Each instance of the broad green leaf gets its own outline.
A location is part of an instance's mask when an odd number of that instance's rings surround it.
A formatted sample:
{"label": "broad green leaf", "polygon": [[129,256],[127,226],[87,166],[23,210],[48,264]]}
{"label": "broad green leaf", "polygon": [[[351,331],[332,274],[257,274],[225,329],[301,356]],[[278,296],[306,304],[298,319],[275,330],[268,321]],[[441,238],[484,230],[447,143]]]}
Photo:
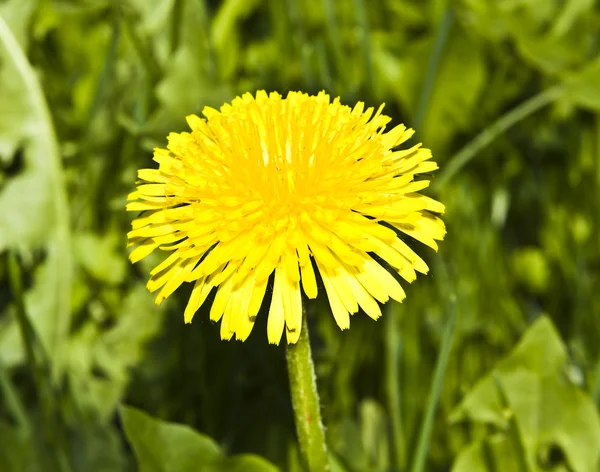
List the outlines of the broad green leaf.
{"label": "broad green leaf", "polygon": [[212,470],[220,472],[277,472],[277,468],[268,461],[258,456],[250,454],[241,454],[236,456],[230,457],[223,460],[216,466]]}
{"label": "broad green leaf", "polygon": [[123,256],[123,252],[116,250],[117,244],[122,241],[116,237],[116,233],[110,233],[103,238],[91,232],[81,232],[73,235],[73,241],[74,255],[79,263],[87,273],[97,280],[113,284],[117,284],[122,282],[125,276],[127,260]]}
{"label": "broad green leaf", "polygon": [[[492,373],[481,380],[466,397],[452,416],[452,421],[469,420],[475,423],[488,423],[505,432],[503,436],[508,437],[508,415],[514,415],[520,431],[528,462],[543,470],[544,463],[539,459],[545,449],[557,447],[564,456],[567,465],[575,472],[588,472],[600,461],[600,418],[593,402],[588,395],[570,382],[565,375],[567,361],[566,350],[550,321],[542,316],[528,331],[513,352],[498,364]],[[463,452],[456,461],[454,471],[487,470],[482,468],[476,469],[472,460],[479,455],[484,443],[480,443],[471,450]],[[517,470],[503,468],[502,464],[510,455],[517,456],[513,450],[511,454],[499,453],[494,455],[497,470]],[[494,376],[501,382],[510,410],[507,412],[498,394],[498,388]]]}
{"label": "broad green leaf", "polygon": [[163,129],[165,134],[178,126],[188,128],[184,120],[187,115],[194,113],[199,114],[205,106],[219,107],[223,103],[231,99],[233,93],[227,81],[222,80],[218,73],[215,56],[207,27],[208,23],[207,13],[202,6],[202,2],[183,2],[182,20],[178,33],[181,39],[179,48],[166,58],[165,67],[165,73],[161,78],[155,90],[161,107],[154,118],[153,127]]}
{"label": "broad green leaf", "polygon": [[264,459],[259,457],[247,454],[227,458],[216,443],[210,438],[195,431],[187,426],[158,420],[141,411],[131,407],[123,406],[121,410],[121,416],[127,437],[133,447],[141,472],[276,472],[277,468]]}
{"label": "broad green leaf", "polygon": [[258,0],[226,0],[222,4],[213,20],[211,28],[211,41],[215,48],[222,77],[229,80],[235,72],[242,46],[240,39],[238,24],[251,14],[262,3]]}
{"label": "broad green leaf", "polygon": [[[563,2],[545,2],[548,9],[553,13],[549,19],[552,23],[552,28],[546,28],[541,25],[537,28],[522,28],[515,26],[512,31],[515,36],[518,48],[525,59],[546,73],[554,75],[575,68],[586,63],[588,59],[588,47],[587,49],[593,28],[588,19],[594,4],[594,0],[567,0]],[[520,11],[516,10],[513,14],[515,23]],[[535,0],[536,7],[541,7],[540,0]],[[534,15],[537,10],[533,10]]]}
{"label": "broad green leaf", "polygon": [[[26,254],[42,247],[45,251],[45,260],[42,268],[37,270],[34,284],[25,299],[27,312],[47,352],[52,359],[56,359],[65,341],[70,321],[70,292],[72,264],[70,249],[69,214],[63,180],[60,157],[51,117],[41,87],[31,66],[4,20],[0,16],[0,156],[16,158],[21,153],[23,157],[22,171],[6,180],[0,190],[0,250],[18,250]],[[10,323],[4,330],[0,330],[1,354],[8,364],[22,358],[14,328]],[[54,364],[57,369],[60,364]]]}
{"label": "broad green leaf", "polygon": [[156,89],[157,96],[171,121],[175,120],[183,122],[184,117],[193,113],[199,114],[205,106],[217,106],[232,98],[230,89],[226,83],[217,83],[209,77],[207,63],[208,57],[196,48],[191,48],[186,46],[178,50],[169,61],[168,71]]}
{"label": "broad green leaf", "polygon": [[0,1],[0,17],[2,17],[9,27],[22,49],[26,50],[27,48],[29,38],[27,29],[33,12],[37,5],[38,1],[36,0],[10,0],[3,3]]}
{"label": "broad green leaf", "polygon": [[[106,330],[102,329],[104,313],[96,313],[70,338],[68,346],[69,355],[67,372],[70,385],[78,405],[98,415],[101,420],[108,420],[113,413],[129,382],[129,370],[140,362],[144,355],[147,342],[156,335],[163,321],[162,311],[157,307],[143,286],[134,286],[124,298],[117,296],[114,307],[110,307],[118,313],[110,329]],[[111,293],[106,289],[103,294],[104,301],[110,300]]]}
{"label": "broad green leaf", "polygon": [[133,447],[139,466],[140,472],[176,472],[209,471],[214,463],[222,460],[223,455],[217,444],[211,439],[196,432],[188,426],[169,423],[152,418],[147,414],[134,408],[123,406],[121,410],[121,417],[127,437]]}
{"label": "broad green leaf", "polygon": [[600,56],[591,62],[579,72],[566,77],[565,82],[565,98],[580,106],[596,112],[600,111]]}
{"label": "broad green leaf", "polygon": [[548,74],[554,75],[584,64],[587,60],[588,46],[594,31],[593,21],[589,21],[594,5],[593,0],[568,0],[561,2],[542,0],[518,0],[507,2],[491,2],[483,0],[462,0],[463,4],[468,5],[469,27],[476,29],[478,33],[495,41],[513,41],[520,56],[532,66]]}
{"label": "broad green leaf", "polygon": [[[142,0],[130,0],[129,4],[135,9],[139,16],[139,20],[138,24],[139,28],[156,39],[156,35],[165,34],[168,27],[168,23],[176,0],[161,0],[150,2]],[[155,45],[159,41],[154,41]]]}
{"label": "broad green leaf", "polygon": [[518,460],[508,438],[503,434],[497,434],[484,438],[483,440],[474,442],[464,448],[456,459],[451,472],[502,471],[518,471],[519,467]]}
{"label": "broad green leaf", "polygon": [[[484,54],[479,44],[471,40],[466,34],[459,31],[453,35],[447,46],[437,75],[421,133],[421,139],[435,152],[443,152],[451,140],[458,132],[466,130],[472,125],[478,102],[486,80],[486,70],[484,62]],[[422,56],[417,64],[422,68],[423,60]]]}
{"label": "broad green leaf", "polygon": [[567,36],[556,37],[549,34],[544,36],[535,36],[524,34],[521,36],[517,37],[517,45],[520,52],[524,59],[540,70],[549,75],[557,75],[576,68],[582,64],[585,64],[586,59],[585,46],[588,36],[584,30],[580,29],[572,29]]}

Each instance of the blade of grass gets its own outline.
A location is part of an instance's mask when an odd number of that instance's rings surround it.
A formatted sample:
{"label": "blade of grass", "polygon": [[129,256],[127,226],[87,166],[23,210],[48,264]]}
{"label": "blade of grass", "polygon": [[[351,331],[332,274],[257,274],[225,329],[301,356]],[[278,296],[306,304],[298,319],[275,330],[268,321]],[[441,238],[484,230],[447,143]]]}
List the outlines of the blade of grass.
{"label": "blade of grass", "polygon": [[0,387],[4,397],[7,409],[13,416],[19,427],[23,429],[27,435],[32,431],[31,423],[24,407],[6,369],[2,360],[0,358]]}
{"label": "blade of grass", "polygon": [[[386,321],[386,336],[385,343],[386,365],[386,391],[389,413],[391,417],[392,429],[393,458],[392,463],[398,469],[403,470],[406,462],[405,441],[402,423],[400,377],[400,361],[402,341],[399,330],[397,315],[390,309]],[[414,126],[418,131],[421,127],[429,104],[432,89],[453,20],[453,14],[451,9],[447,8],[441,23],[437,31],[434,46],[429,58],[424,84],[421,90]],[[398,306],[394,304],[389,307]]]}
{"label": "blade of grass", "polygon": [[430,391],[424,418],[419,436],[412,468],[412,472],[423,472],[425,467],[436,412],[443,385],[444,378],[450,354],[455,330],[456,312],[456,300],[454,295],[450,298],[449,315],[445,326],[439,355],[435,367],[432,386]]}
{"label": "blade of grass", "polygon": [[392,465],[399,470],[404,470],[406,461],[405,452],[405,440],[402,423],[401,398],[402,390],[400,384],[400,370],[402,351],[402,342],[398,320],[400,305],[397,303],[390,303],[385,318],[385,386],[388,411],[391,421],[392,451]]}
{"label": "blade of grass", "polygon": [[184,0],[175,0],[173,7],[171,16],[170,29],[169,48],[171,53],[175,52],[178,49],[181,35],[180,36],[181,22],[184,4]]}
{"label": "blade of grass", "polygon": [[333,89],[334,85],[327,49],[323,40],[315,41],[315,51],[317,60],[319,76],[319,81],[326,89],[332,93],[334,93]]}
{"label": "blade of grass", "polygon": [[427,69],[423,85],[420,92],[418,104],[414,122],[415,130],[420,130],[423,124],[429,104],[438,69],[442,58],[443,53],[454,19],[454,14],[452,8],[446,8],[443,18],[437,30],[432,51],[429,57]]}
{"label": "blade of grass", "polygon": [[113,74],[119,47],[121,36],[121,25],[116,14],[113,17],[111,37],[107,52],[98,80],[92,102],[88,111],[86,134],[91,132],[91,125],[95,116],[104,102],[106,91],[110,88],[111,78]]}
{"label": "blade of grass", "polygon": [[600,358],[599,358],[596,365],[594,375],[595,379],[592,391],[591,393],[594,400],[597,406],[600,408]]}
{"label": "blade of grass", "polygon": [[[336,76],[343,81],[347,77],[344,73],[344,59],[343,48],[337,15],[335,3],[333,0],[322,0],[323,9],[325,17],[328,41],[332,50],[335,67]],[[333,87],[331,92],[337,95],[340,94]]]}
{"label": "blade of grass", "polygon": [[40,366],[36,359],[35,351],[35,334],[25,310],[24,297],[24,293],[22,285],[21,269],[15,253],[11,250],[8,255],[8,266],[9,282],[15,306],[15,311],[17,322],[20,332],[22,341],[25,351],[26,361],[30,370],[34,376],[37,389],[40,394],[44,391],[45,386],[42,377]]}
{"label": "blade of grass", "polygon": [[207,4],[208,0],[197,0],[197,6],[200,12],[203,31],[202,38],[206,43],[207,53],[206,58],[207,68],[207,72],[210,78],[215,78],[217,75],[217,67],[212,38],[210,34],[211,25],[211,21],[208,4]]}
{"label": "blade of grass", "polygon": [[22,270],[16,254],[11,250],[8,255],[8,265],[9,281],[13,299],[15,304],[15,312],[26,354],[27,362],[33,375],[38,397],[44,417],[43,429],[45,438],[49,443],[51,451],[54,455],[60,472],[71,472],[72,469],[68,458],[69,452],[64,425],[60,416],[50,375],[50,364],[47,356],[26,312],[24,301],[24,294],[22,282]]}
{"label": "blade of grass", "polygon": [[131,15],[126,12],[121,5],[119,9],[120,16],[123,22],[125,32],[129,38],[133,47],[149,77],[156,81],[161,75],[161,69],[149,45],[147,40],[139,35]]}
{"label": "blade of grass", "polygon": [[499,136],[505,132],[517,123],[544,107],[554,102],[561,97],[564,89],[560,86],[555,86],[541,92],[533,97],[525,101],[502,116],[483,130],[448,161],[442,168],[432,187],[436,190],[443,188],[454,175],[458,172],[481,151]]}
{"label": "blade of grass", "polygon": [[366,10],[365,0],[353,0],[358,30],[358,40],[360,43],[366,75],[366,86],[368,90],[372,90],[374,81],[373,78],[373,72],[370,41],[370,31],[369,22]]}
{"label": "blade of grass", "polygon": [[285,10],[288,15],[291,26],[291,32],[295,49],[301,58],[303,83],[308,91],[314,91],[318,84],[312,67],[311,60],[314,56],[314,46],[312,46],[312,42],[307,40],[306,32],[303,22],[302,13],[303,5],[297,0],[284,0],[286,6]]}

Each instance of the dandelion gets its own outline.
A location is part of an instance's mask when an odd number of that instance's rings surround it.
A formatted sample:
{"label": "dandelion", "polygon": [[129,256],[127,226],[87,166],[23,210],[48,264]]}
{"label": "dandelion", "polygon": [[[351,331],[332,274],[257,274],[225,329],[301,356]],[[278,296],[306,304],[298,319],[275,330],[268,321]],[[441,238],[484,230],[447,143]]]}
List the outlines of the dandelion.
{"label": "dandelion", "polygon": [[374,320],[381,316],[379,302],[405,299],[405,293],[390,269],[409,282],[429,270],[425,262],[398,236],[403,233],[434,249],[446,233],[440,214],[444,213],[444,205],[417,192],[427,187],[430,181],[414,177],[437,169],[429,150],[418,144],[407,149],[396,149],[414,133],[401,124],[386,132],[390,118],[360,102],[352,109],[321,91],[316,97],[292,91],[284,99],[280,94],[258,91],[255,97],[248,93],[217,109],[204,108],[205,120],[194,115],[186,117],[192,132],[170,133],[167,149],[155,149],[154,158],[160,168],[139,170],[137,190],[130,194],[127,210],[143,212],[134,220],[127,238],[135,247],[129,258],[135,263],[159,248],[172,253],[152,271],[147,287],[152,292],[159,290],[156,300],[159,304],[185,282],[195,283],[183,317],[187,323],[216,287],[210,313],[211,321],[221,321],[221,338],[245,340],[251,332],[271,278],[273,282],[267,325],[268,342],[278,344],[285,329],[288,344],[297,342],[302,324],[302,290],[309,299],[317,297],[319,273],[336,322],[342,330],[350,327],[350,315],[362,310]]}

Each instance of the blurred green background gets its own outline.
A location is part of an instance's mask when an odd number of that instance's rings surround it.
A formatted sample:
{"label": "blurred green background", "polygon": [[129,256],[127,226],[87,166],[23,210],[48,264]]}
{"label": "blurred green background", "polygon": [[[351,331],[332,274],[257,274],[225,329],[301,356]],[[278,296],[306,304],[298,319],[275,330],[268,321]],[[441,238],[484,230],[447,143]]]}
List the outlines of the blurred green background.
{"label": "blurred green background", "polygon": [[137,168],[152,166],[152,148],[165,145],[168,132],[186,130],[185,116],[228,101],[247,90],[327,92],[352,106],[358,99],[374,107],[385,101],[385,113],[417,130],[416,139],[432,150],[439,167],[427,192],[446,204],[448,234],[437,255],[419,246],[432,271],[408,287],[404,304],[389,304],[381,321],[357,314],[349,331],[340,332],[323,297],[309,306],[310,324],[325,425],[334,471],[399,471],[598,472],[600,463],[600,6],[595,0],[124,0],[0,0],[0,471],[236,471],[300,470],[285,365],[284,347],[267,345],[264,312],[247,343],[221,342],[204,306],[190,325],[182,324],[188,286],[157,308],[144,285],[155,258],[132,267],[127,260],[126,236],[132,216],[124,212],[126,194],[134,189]]}

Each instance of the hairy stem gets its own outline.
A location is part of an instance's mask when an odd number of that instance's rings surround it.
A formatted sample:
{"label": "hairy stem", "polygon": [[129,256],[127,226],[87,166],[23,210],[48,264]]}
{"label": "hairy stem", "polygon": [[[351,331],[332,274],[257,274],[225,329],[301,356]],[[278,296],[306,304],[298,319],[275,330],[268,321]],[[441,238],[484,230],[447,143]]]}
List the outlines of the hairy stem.
{"label": "hairy stem", "polygon": [[308,329],[305,312],[304,311],[301,334],[297,344],[287,344],[286,354],[292,402],[301,455],[309,472],[318,472],[330,470],[323,425],[321,419],[319,397],[317,392],[316,379],[310,346]]}

